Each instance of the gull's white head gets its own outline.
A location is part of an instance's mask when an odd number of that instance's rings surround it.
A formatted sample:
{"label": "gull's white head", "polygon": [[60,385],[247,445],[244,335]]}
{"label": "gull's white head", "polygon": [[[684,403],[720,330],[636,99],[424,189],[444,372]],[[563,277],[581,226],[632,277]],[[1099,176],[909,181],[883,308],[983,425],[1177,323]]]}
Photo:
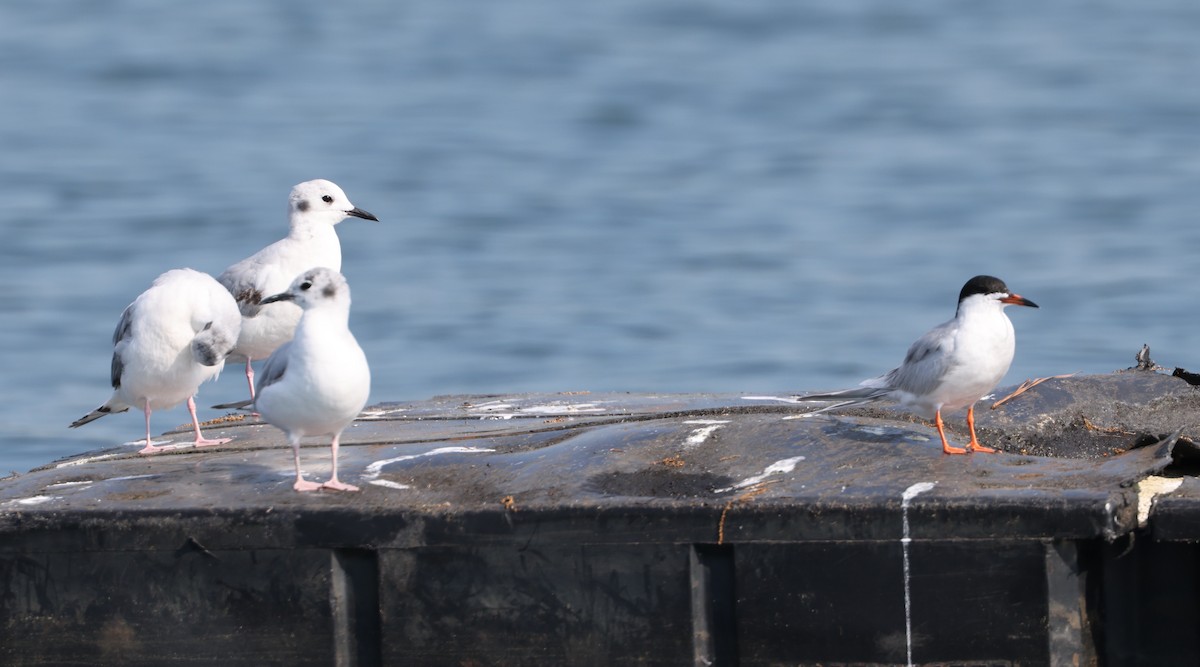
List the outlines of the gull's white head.
{"label": "gull's white head", "polygon": [[349,216],[378,221],[374,215],[353,205],[339,186],[329,180],[317,179],[301,183],[293,187],[289,197],[289,216],[293,223],[302,222],[308,224],[320,223],[335,225]]}
{"label": "gull's white head", "polygon": [[305,271],[297,277],[285,292],[264,298],[261,303],[265,304],[281,301],[292,301],[305,310],[330,305],[339,305],[348,308],[350,303],[350,289],[344,276],[338,272],[324,267],[317,267]]}

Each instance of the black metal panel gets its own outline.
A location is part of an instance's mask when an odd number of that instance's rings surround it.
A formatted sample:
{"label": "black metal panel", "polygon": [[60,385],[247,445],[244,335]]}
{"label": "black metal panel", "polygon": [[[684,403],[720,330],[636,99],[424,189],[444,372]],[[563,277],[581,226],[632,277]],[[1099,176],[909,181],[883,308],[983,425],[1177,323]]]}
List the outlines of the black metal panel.
{"label": "black metal panel", "polygon": [[909,620],[911,624],[913,660],[920,663],[1048,664],[1047,611],[1043,546],[1036,542],[1006,543],[999,542],[911,543],[911,619],[906,617],[901,543],[835,543],[736,546],[739,642],[743,665],[852,663],[903,664],[907,661]]}
{"label": "black metal panel", "polygon": [[63,551],[0,554],[0,628],[0,663],[7,665],[146,665],[214,663],[225,665],[331,665],[333,660],[329,595],[329,553],[299,550],[210,551],[180,536],[177,551]]}
{"label": "black metal panel", "polygon": [[1143,533],[1138,539],[1132,536],[1106,547],[1104,557],[1103,611],[1104,615],[1103,636],[1105,663],[1109,667],[1138,667],[1148,665],[1200,665],[1200,545],[1187,543],[1150,541]]}
{"label": "black metal panel", "polygon": [[382,551],[380,555],[384,664],[458,665],[467,664],[510,665],[603,665],[626,664],[665,665],[690,664],[693,650],[688,546],[684,545],[622,544],[560,546],[547,534],[532,545],[484,548],[448,547]]}

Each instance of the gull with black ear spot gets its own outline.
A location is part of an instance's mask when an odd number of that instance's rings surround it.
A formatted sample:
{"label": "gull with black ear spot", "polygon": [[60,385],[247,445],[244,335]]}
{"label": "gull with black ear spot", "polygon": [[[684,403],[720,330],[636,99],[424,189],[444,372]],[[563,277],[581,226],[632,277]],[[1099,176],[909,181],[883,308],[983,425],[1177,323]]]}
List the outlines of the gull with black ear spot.
{"label": "gull with black ear spot", "polygon": [[113,336],[114,348],[111,367],[112,396],[107,402],[70,425],[73,429],[111,413],[124,412],[133,407],[143,409],[146,422],[146,446],[138,453],[153,454],[163,450],[152,442],[150,435],[150,415],[152,410],[170,408],[186,400],[194,428],[194,445],[198,447],[222,444],[231,439],[208,440],[202,436],[193,398],[200,384],[218,376],[238,337],[242,319],[235,302],[227,290],[209,275],[190,269],[176,269],[164,273],[123,312]]}
{"label": "gull with black ear spot", "polygon": [[[338,480],[338,451],[340,436],[366,405],[370,391],[370,371],[364,352],[347,326],[351,301],[349,286],[341,273],[320,267],[307,270],[295,279],[286,291],[262,299],[263,304],[292,302],[304,310],[292,340],[279,347],[268,359],[259,378],[254,406],[264,420],[283,431],[293,451],[296,475],[293,488],[300,492],[317,490],[358,491],[356,487]],[[304,436],[331,436],[332,473],[329,480],[320,484],[305,480],[300,467],[300,442]]]}
{"label": "gull with black ear spot", "polygon": [[1015,332],[1004,308],[1010,304],[1038,308],[1032,301],[1010,291],[1003,281],[992,276],[980,275],[972,278],[961,288],[955,317],[932,329],[912,344],[902,364],[884,375],[864,381],[859,388],[801,396],[797,400],[838,400],[842,402],[815,411],[819,412],[886,399],[891,399],[927,418],[933,417],[945,454],[964,454],[968,449],[951,446],[946,439],[941,411],[968,407],[967,421],[970,432],[969,451],[990,453],[996,450],[979,444],[975,430],[974,404],[994,389],[1007,373],[1015,353]]}
{"label": "gull with black ear spot", "polygon": [[342,258],[340,243],[334,227],[349,216],[376,221],[376,216],[353,205],[339,186],[327,180],[319,179],[295,185],[289,197],[288,209],[290,229],[287,237],[269,245],[253,255],[227,268],[217,279],[227,287],[237,302],[243,317],[241,333],[230,359],[245,362],[251,400],[255,394],[254,371],[250,362],[266,358],[281,345],[291,339],[301,315],[301,309],[288,302],[265,303],[263,297],[285,291],[296,274],[319,265],[340,272]]}

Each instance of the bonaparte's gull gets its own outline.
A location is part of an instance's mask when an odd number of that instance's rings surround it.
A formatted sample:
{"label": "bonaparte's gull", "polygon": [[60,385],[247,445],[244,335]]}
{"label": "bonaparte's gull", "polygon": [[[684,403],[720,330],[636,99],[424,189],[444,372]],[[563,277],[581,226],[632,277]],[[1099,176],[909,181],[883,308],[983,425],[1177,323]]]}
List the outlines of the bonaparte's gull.
{"label": "bonaparte's gull", "polygon": [[979,443],[975,432],[974,403],[994,389],[1008,371],[1015,353],[1015,333],[1011,322],[1003,310],[1010,304],[1037,308],[1035,303],[1011,291],[1001,279],[981,275],[970,279],[961,290],[955,317],[929,331],[912,344],[902,364],[885,375],[864,381],[859,388],[827,393],[799,396],[799,400],[845,400],[820,411],[886,399],[893,399],[925,417],[933,417],[946,454],[961,454],[968,450],[948,445],[940,412],[968,406],[967,421],[971,435],[968,447],[971,451],[995,452]]}
{"label": "bonaparte's gull", "polygon": [[[303,313],[292,340],[282,345],[269,357],[260,374],[254,406],[264,419],[284,432],[293,450],[296,473],[294,488],[299,491],[326,489],[357,492],[358,488],[338,480],[338,450],[340,435],[366,405],[370,390],[370,371],[365,355],[347,325],[351,301],[348,284],[342,274],[320,266],[306,271],[296,278],[287,291],[262,299],[263,304],[289,301],[301,306]],[[304,480],[300,468],[299,452],[301,437],[331,435],[332,472],[330,479],[322,484]]]}
{"label": "bonaparte's gull", "polygon": [[112,396],[107,402],[70,425],[73,429],[111,413],[124,412],[135,406],[144,410],[146,422],[146,445],[139,453],[150,454],[162,451],[150,439],[150,415],[152,410],[170,408],[186,400],[193,422],[196,446],[223,444],[230,439],[208,440],[202,436],[193,399],[200,384],[218,375],[238,337],[242,318],[230,293],[211,276],[191,269],[175,269],[160,275],[149,288],[124,310],[113,336],[114,348],[111,370]]}
{"label": "bonaparte's gull", "polygon": [[230,359],[245,362],[251,400],[255,394],[254,372],[250,362],[267,357],[281,345],[291,339],[302,311],[293,304],[284,302],[266,306],[263,297],[284,291],[298,274],[311,268],[321,266],[341,271],[341,248],[334,226],[349,216],[378,221],[374,215],[354,206],[337,185],[327,180],[318,179],[294,185],[289,197],[289,232],[287,236],[226,269],[217,279],[233,294],[243,317],[241,333]]}

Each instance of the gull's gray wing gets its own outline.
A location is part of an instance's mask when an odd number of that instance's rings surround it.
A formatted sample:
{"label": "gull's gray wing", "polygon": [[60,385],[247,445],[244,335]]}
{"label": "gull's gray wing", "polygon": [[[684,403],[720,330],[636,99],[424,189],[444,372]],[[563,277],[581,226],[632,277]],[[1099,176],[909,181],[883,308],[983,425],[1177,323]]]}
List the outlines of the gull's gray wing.
{"label": "gull's gray wing", "polygon": [[269,356],[263,368],[259,373],[256,385],[256,394],[261,394],[265,388],[280,381],[283,377],[287,369],[288,353],[293,342],[289,341],[278,348]]}
{"label": "gull's gray wing", "polygon": [[110,376],[111,386],[115,389],[119,387],[124,365],[120,355],[124,347],[123,342],[130,338],[132,323],[134,315],[134,304],[130,304],[123,312],[114,332],[113,337],[114,351],[112,359]]}
{"label": "gull's gray wing", "polygon": [[114,346],[129,337],[131,332],[131,327],[134,315],[134,304],[131,304],[125,308],[114,331],[112,339]]}

